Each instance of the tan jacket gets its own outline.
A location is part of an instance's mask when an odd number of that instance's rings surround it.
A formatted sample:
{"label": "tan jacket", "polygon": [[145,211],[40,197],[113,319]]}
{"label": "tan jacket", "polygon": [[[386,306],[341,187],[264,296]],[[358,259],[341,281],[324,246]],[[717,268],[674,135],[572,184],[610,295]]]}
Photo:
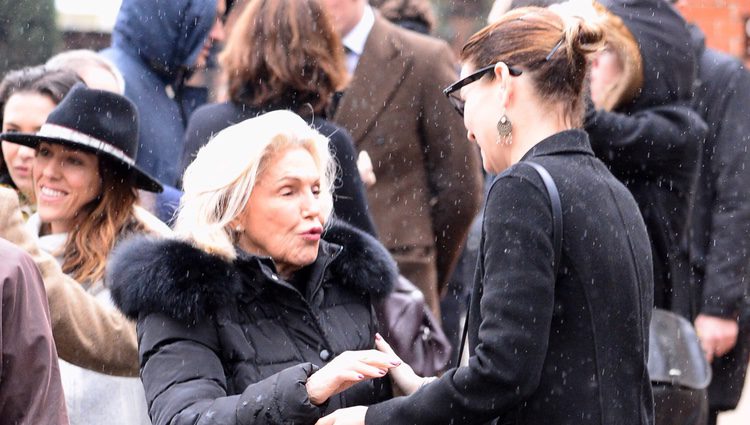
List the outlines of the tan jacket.
{"label": "tan jacket", "polygon": [[368,191],[368,204],[381,241],[394,254],[405,248],[434,248],[439,286],[444,287],[455,264],[472,220],[479,209],[482,197],[481,169],[478,150],[469,142],[460,116],[441,91],[457,78],[455,57],[445,42],[397,27],[377,14],[351,82],[340,102],[333,120],[349,131],[358,151],[367,151],[372,161],[377,181]]}
{"label": "tan jacket", "polygon": [[134,324],[128,320],[114,308],[107,308],[86,292],[76,281],[64,274],[55,258],[41,251],[35,243],[36,239],[25,229],[19,206],[17,194],[12,189],[0,188],[0,236],[19,246],[32,256],[43,277],[50,311],[53,334],[59,357],[73,364],[103,373],[121,376],[138,376],[139,368],[137,341]]}

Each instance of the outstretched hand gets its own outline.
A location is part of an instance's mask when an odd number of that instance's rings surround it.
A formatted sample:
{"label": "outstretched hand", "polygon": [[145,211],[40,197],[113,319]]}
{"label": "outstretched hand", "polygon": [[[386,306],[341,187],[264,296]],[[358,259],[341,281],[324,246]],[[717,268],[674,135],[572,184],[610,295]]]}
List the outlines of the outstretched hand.
{"label": "outstretched hand", "polygon": [[358,351],[347,351],[341,354],[309,377],[306,383],[306,388],[311,402],[316,405],[322,404],[332,396],[345,390],[357,383],[367,379],[384,377],[390,369],[400,365],[401,361],[397,356],[374,350],[360,350]]}
{"label": "outstretched hand", "polygon": [[366,413],[368,408],[364,406],[356,406],[347,408],[340,409],[320,419],[316,423],[316,425],[364,425]]}
{"label": "outstretched hand", "polygon": [[[408,363],[402,362],[399,366],[390,370],[390,374],[391,380],[394,386],[394,395],[409,395],[413,393],[422,386],[437,378],[429,377],[424,378],[417,375]],[[376,334],[375,346],[378,350],[387,354],[394,356],[400,360],[389,344],[383,339],[381,335]]]}

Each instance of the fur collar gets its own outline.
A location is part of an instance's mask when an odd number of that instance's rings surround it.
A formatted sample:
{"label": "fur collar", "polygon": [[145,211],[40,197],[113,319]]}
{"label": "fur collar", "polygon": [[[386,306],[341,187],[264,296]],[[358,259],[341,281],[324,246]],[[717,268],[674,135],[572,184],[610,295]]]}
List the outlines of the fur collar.
{"label": "fur collar", "polygon": [[[140,236],[119,243],[111,255],[107,270],[106,281],[110,288],[114,302],[126,316],[134,320],[143,314],[162,313],[179,320],[193,322],[210,315],[221,307],[236,302],[237,296],[249,290],[241,280],[240,273],[235,264],[215,255],[209,254],[184,241],[173,239],[157,239]],[[387,250],[374,238],[342,222],[334,222],[325,232],[323,240],[343,247],[327,268],[337,282],[369,292],[373,298],[381,298],[390,292],[398,274],[396,265]]]}

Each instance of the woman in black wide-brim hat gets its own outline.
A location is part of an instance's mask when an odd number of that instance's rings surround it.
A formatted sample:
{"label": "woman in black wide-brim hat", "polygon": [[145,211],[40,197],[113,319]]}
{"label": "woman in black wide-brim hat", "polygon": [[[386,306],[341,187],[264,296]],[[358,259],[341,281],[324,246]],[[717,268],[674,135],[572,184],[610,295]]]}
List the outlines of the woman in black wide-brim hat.
{"label": "woman in black wide-brim hat", "polygon": [[[165,234],[170,231],[165,225],[136,205],[138,188],[158,192],[162,189],[158,182],[135,165],[137,153],[138,115],[135,106],[127,99],[114,93],[90,89],[79,83],[48,116],[38,133],[4,133],[0,137],[4,140],[34,148],[36,152],[32,173],[38,211],[29,218],[28,226],[39,238],[40,247],[56,256],[64,271],[83,284],[87,291],[104,303],[112,304],[103,277],[109,254],[118,241],[133,233]],[[109,377],[61,361],[60,366],[71,424],[104,423],[149,424],[142,386],[138,379]],[[113,337],[112,344],[118,343]]]}

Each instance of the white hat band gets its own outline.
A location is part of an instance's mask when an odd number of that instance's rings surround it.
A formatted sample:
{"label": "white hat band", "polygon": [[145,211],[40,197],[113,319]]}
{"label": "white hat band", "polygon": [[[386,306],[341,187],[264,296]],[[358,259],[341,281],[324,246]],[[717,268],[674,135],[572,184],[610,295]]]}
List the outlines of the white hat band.
{"label": "white hat band", "polygon": [[128,156],[120,149],[106,142],[75,130],[54,124],[45,123],[37,134],[38,136],[45,137],[57,138],[66,140],[95,149],[95,150],[102,151],[111,155],[131,166],[135,166],[135,161]]}

